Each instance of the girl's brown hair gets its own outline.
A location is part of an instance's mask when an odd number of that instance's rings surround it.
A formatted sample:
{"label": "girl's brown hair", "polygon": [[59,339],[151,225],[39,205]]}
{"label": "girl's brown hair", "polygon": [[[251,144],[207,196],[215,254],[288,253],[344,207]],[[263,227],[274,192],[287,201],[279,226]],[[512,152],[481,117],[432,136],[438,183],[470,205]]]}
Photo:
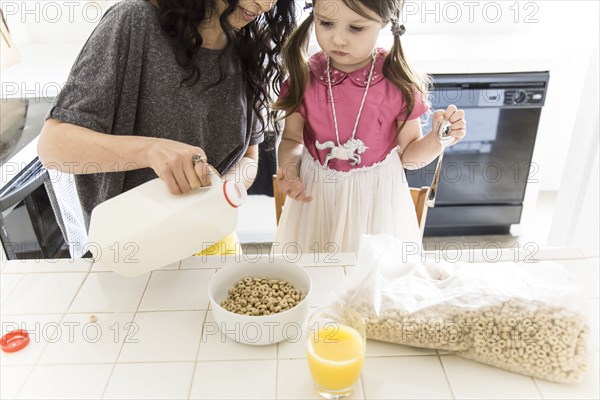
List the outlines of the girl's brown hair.
{"label": "girl's brown hair", "polygon": [[[284,66],[289,76],[290,87],[288,93],[273,105],[274,110],[285,110],[288,116],[297,109],[303,99],[304,93],[309,81],[309,71],[307,57],[309,39],[313,26],[313,12],[290,36],[284,46]],[[394,36],[393,46],[387,55],[383,67],[383,75],[400,90],[406,100],[406,107],[404,119],[401,129],[414,108],[417,96],[425,97],[430,83],[430,78],[426,75],[420,75],[413,71],[406,61],[399,36]],[[399,24],[401,11],[405,0],[342,0],[347,7],[365,18],[372,19],[364,10],[364,7],[374,12],[385,22],[390,21],[394,24]],[[324,0],[314,0],[313,4],[317,1]]]}

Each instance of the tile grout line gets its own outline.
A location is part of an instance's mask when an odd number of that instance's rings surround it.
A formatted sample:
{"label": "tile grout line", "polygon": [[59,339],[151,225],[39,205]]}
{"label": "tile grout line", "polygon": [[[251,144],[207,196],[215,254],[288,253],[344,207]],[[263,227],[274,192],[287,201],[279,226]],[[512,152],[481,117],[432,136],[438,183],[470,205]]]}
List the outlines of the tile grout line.
{"label": "tile grout line", "polygon": [[[17,288],[22,282],[25,278],[26,275],[31,276],[35,275],[56,274],[86,274],[76,292],[67,307],[67,309],[64,314],[68,313],[69,308],[71,307],[76,297],[79,293],[84,283],[91,272],[92,271],[72,271],[50,272],[40,273],[42,272],[28,272],[20,274],[23,275],[17,284],[11,291],[9,295],[2,304],[2,306],[5,306],[10,297]],[[38,315],[57,314],[61,314],[61,312],[42,312],[20,313],[10,313],[3,313],[4,316],[13,315]]]}
{"label": "tile grout line", "polygon": [[457,398],[455,394],[451,384],[443,362],[438,350],[436,348],[436,354],[439,362],[442,368],[446,382],[450,391],[453,400]]}
{"label": "tile grout line", "polygon": [[59,270],[37,271],[34,270],[30,271],[19,271],[15,272],[9,271],[5,271],[1,272],[1,275],[9,276],[12,275],[20,275],[18,274],[27,275],[37,275],[60,274],[84,273],[97,272],[113,272],[111,271],[90,271],[88,267],[88,269],[70,270]]}
{"label": "tile grout line", "polygon": [[21,392],[24,388],[27,382],[30,378],[32,374],[34,369],[36,368],[37,362],[37,360],[31,367],[22,383],[19,387],[15,394],[15,398],[19,398],[19,396]]}
{"label": "tile grout line", "polygon": [[[105,395],[113,375],[115,369],[125,344],[125,342],[132,327],[131,324],[124,336],[123,342],[112,365],[112,367],[109,373],[108,378],[105,385],[101,395],[100,394],[100,399],[103,399]],[[131,321],[132,325],[137,315],[142,302],[144,296],[146,292],[150,281],[153,274],[153,272],[151,272],[147,280],[146,284],[142,293],[135,311],[134,310],[133,316]]]}
{"label": "tile grout line", "polygon": [[585,263],[587,267],[591,269],[592,271],[597,272],[598,272],[598,268],[589,260],[592,258],[582,258],[582,259]]}
{"label": "tile grout line", "polygon": [[6,303],[9,299],[10,297],[17,288],[26,275],[24,274],[20,274],[22,275],[21,278],[20,278],[6,297],[0,306],[0,307]]}
{"label": "tile grout line", "polygon": [[364,377],[362,372],[361,371],[360,378],[361,385],[362,391],[362,395],[363,399],[367,399],[366,393],[366,389]]}
{"label": "tile grout line", "polygon": [[200,334],[200,342],[197,349],[193,367],[191,377],[187,394],[187,399],[191,399],[191,393],[193,386],[196,371],[199,360],[200,347],[202,346],[205,325],[207,318],[208,313],[208,309],[203,311],[205,311],[205,313]]}
{"label": "tile grout line", "polygon": [[540,387],[539,386],[536,378],[530,377],[533,382],[535,387],[539,394],[541,399],[545,399],[546,398],[543,393]]}
{"label": "tile grout line", "polygon": [[279,343],[277,343],[275,347],[275,359],[276,363],[275,368],[276,366],[275,373],[275,399],[279,398],[278,388],[279,368]]}
{"label": "tile grout line", "polygon": [[202,325],[200,338],[200,342],[197,349],[196,356],[194,361],[194,365],[192,370],[192,374],[189,386],[187,399],[191,398],[191,393],[193,386],[195,373],[199,362],[199,357],[200,349],[202,345],[205,326],[206,320],[207,322],[208,314],[209,310],[207,309],[203,311],[205,312],[205,313]]}
{"label": "tile grout line", "polygon": [[[202,344],[203,343],[205,326],[207,320],[210,304],[209,300],[209,304],[206,309],[201,329],[200,336],[200,342],[197,349],[193,367],[187,395],[187,399],[191,399],[191,392],[193,387],[195,376],[196,371],[199,360],[199,355]],[[217,269],[213,269],[213,277],[217,273]]]}

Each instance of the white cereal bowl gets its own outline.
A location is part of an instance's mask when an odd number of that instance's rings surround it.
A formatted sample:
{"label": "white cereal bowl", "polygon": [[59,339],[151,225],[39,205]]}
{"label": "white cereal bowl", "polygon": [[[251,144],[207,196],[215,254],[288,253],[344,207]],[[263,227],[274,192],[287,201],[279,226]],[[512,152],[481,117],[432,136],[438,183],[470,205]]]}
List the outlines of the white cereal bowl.
{"label": "white cereal bowl", "polygon": [[[235,342],[251,345],[267,345],[277,343],[285,340],[292,341],[298,340],[302,333],[302,327],[307,316],[308,308],[307,298],[309,297],[311,288],[311,279],[303,268],[294,263],[286,261],[283,257],[266,257],[254,262],[243,262],[224,266],[214,277],[209,286],[209,299],[213,315],[220,331]],[[228,290],[234,287],[238,281],[247,277],[265,277],[269,279],[285,280],[298,289],[304,294],[304,299],[291,309],[279,313],[262,316],[250,316],[238,314],[226,310],[219,304],[227,298]]]}

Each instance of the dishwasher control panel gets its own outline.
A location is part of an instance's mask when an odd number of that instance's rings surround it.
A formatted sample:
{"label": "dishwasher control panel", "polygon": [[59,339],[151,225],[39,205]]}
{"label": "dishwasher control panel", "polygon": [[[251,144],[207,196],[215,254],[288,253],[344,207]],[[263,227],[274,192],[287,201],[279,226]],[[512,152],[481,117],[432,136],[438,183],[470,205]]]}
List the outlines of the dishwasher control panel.
{"label": "dishwasher control panel", "polygon": [[[547,74],[529,73],[526,79],[512,74],[490,74],[484,75],[486,79],[463,76],[461,82],[455,75],[440,75],[444,81],[434,82],[430,90],[431,102],[440,108],[453,104],[460,108],[492,108],[496,107],[505,108],[537,108],[544,105],[547,89],[548,79]],[[540,75],[539,80],[534,78]]]}

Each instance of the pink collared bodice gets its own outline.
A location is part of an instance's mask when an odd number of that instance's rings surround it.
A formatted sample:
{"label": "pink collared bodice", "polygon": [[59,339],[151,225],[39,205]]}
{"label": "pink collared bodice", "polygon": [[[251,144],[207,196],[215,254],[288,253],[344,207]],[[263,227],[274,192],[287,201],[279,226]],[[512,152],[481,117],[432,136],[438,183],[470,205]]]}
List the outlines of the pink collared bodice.
{"label": "pink collared bodice", "polygon": [[[372,80],[362,112],[355,137],[362,140],[368,148],[361,156],[361,163],[354,167],[349,160],[332,159],[327,167],[340,171],[348,171],[354,168],[367,167],[383,160],[397,145],[397,121],[403,122],[406,105],[401,91],[384,77],[382,69],[386,54],[383,49],[378,49]],[[305,148],[322,166],[330,149],[318,150],[315,146],[315,139],[321,143],[332,141],[337,145],[334,123],[327,82],[327,59],[325,53],[319,51],[309,59],[310,83],[304,94],[304,99],[297,110],[305,119],[303,136]],[[339,132],[339,138],[342,145],[351,138],[358,111],[363,97],[371,64],[348,74],[331,67],[331,81]],[[417,96],[415,100],[415,106],[408,119],[411,120],[419,117],[428,110],[430,105]],[[289,87],[289,80],[282,85],[281,96],[285,95]]]}

